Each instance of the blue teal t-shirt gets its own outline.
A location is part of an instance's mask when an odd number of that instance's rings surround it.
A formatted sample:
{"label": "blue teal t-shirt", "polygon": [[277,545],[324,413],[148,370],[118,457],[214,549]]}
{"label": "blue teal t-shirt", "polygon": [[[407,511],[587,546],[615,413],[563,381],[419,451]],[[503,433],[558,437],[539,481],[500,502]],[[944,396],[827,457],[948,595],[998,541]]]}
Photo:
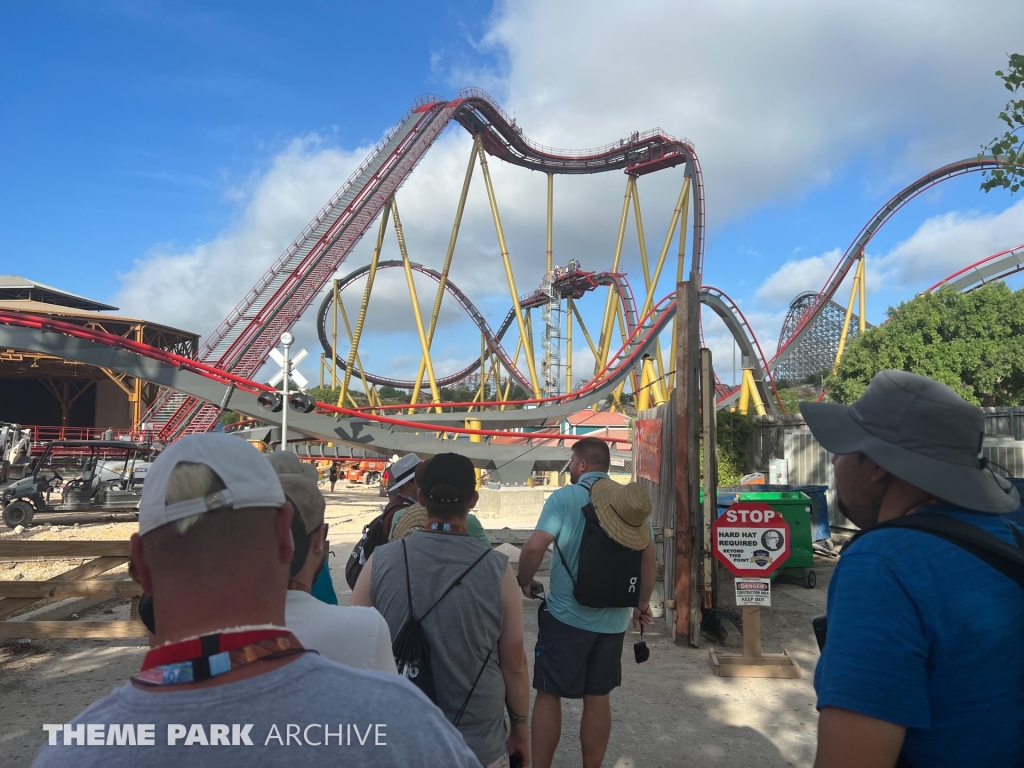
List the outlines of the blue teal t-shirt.
{"label": "blue teal t-shirt", "polygon": [[[606,472],[589,472],[581,476],[576,484],[557,489],[546,501],[536,528],[555,537],[559,549],[553,552],[551,562],[550,589],[546,601],[549,612],[558,620],[573,627],[600,633],[622,633],[628,628],[632,615],[632,608],[594,608],[580,605],[573,596],[574,582],[578,569],[579,550],[585,525],[582,509],[590,500],[589,491],[579,483],[610,477]],[[567,558],[564,564],[559,554],[559,550]]]}
{"label": "blue teal t-shirt", "polygon": [[[814,676],[819,708],[834,706],[907,727],[903,753],[911,766],[1024,766],[1024,589],[975,556],[930,533],[892,528],[865,535],[843,552],[828,589],[828,637]],[[1010,525],[1002,516],[972,512],[945,504],[928,510],[952,515],[1016,544]]]}

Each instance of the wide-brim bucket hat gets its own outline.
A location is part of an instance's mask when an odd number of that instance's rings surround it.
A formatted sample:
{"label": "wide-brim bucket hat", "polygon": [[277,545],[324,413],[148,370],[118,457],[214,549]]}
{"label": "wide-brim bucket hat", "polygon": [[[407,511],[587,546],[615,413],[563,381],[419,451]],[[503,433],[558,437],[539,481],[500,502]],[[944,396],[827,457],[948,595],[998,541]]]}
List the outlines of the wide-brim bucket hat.
{"label": "wide-brim bucket hat", "polygon": [[638,483],[633,482],[623,485],[609,479],[601,479],[591,487],[591,498],[598,520],[605,531],[612,539],[630,549],[637,550],[646,549],[652,539],[648,520],[653,506],[647,489]]}
{"label": "wide-brim bucket hat", "polygon": [[994,513],[1012,512],[1020,508],[1020,497],[1013,484],[993,470],[982,452],[985,418],[981,409],[967,402],[949,387],[932,379],[904,371],[887,370],[877,373],[862,396],[851,405],[804,402],[800,404],[801,411],[813,435],[826,450],[834,454],[864,453],[888,472],[945,501],[971,510]]}

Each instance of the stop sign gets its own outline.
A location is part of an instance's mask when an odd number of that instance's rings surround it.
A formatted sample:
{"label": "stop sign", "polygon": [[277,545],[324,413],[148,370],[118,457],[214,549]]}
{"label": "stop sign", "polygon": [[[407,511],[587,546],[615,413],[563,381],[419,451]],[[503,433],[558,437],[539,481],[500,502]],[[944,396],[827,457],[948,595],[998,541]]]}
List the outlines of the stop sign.
{"label": "stop sign", "polygon": [[777,570],[790,555],[790,526],[782,515],[763,502],[744,502],[740,501],[730,506],[712,525],[713,550],[716,557],[737,577],[765,577]]}

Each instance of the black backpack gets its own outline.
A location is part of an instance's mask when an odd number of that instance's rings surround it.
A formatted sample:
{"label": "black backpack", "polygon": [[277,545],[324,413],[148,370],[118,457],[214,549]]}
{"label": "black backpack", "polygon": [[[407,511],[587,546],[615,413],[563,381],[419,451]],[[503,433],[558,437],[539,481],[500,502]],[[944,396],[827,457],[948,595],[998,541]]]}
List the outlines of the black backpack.
{"label": "black backpack", "polygon": [[[491,552],[490,547],[456,578],[426,612],[416,618],[413,608],[409,565],[405,538],[401,541],[405,563],[409,614],[392,644],[392,649],[398,674],[405,677],[422,690],[434,704],[438,705],[431,663],[431,648],[422,623],[438,604]],[[491,648],[472,686],[454,720],[453,725],[458,726],[479,680],[493,652]]]}
{"label": "black backpack", "polygon": [[[844,548],[845,549],[862,536],[874,531],[889,528],[902,528],[925,532],[946,540],[974,555],[1024,588],[1024,535],[1015,525],[1009,524],[1017,542],[1016,547],[980,528],[957,518],[938,513],[920,512],[890,520],[856,534]],[[827,637],[827,616],[814,619],[813,624],[819,650],[823,650]],[[910,768],[909,761],[901,753],[895,768]]]}
{"label": "black backpack", "polygon": [[379,515],[364,526],[361,537],[354,547],[346,563],[345,572],[345,577],[350,589],[354,589],[359,576],[364,566],[376,547],[386,544],[390,535],[390,525],[398,511],[412,505],[413,501],[401,496],[391,500]]}
{"label": "black backpack", "polygon": [[[636,608],[639,604],[643,550],[633,550],[617,542],[605,532],[598,519],[591,500],[581,509],[586,522],[580,544],[576,579],[572,576],[565,557],[558,546],[557,536],[554,543],[564,567],[574,585],[573,596],[580,605],[596,608]],[[581,486],[589,492],[593,484]]]}

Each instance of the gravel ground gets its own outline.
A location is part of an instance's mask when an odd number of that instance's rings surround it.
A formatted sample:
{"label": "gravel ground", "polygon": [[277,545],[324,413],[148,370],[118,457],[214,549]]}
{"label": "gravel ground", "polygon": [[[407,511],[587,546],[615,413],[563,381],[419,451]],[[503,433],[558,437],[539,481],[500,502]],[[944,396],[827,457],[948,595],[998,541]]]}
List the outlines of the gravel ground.
{"label": "gravel ground", "polygon": [[[818,586],[809,591],[794,583],[777,583],[773,588],[773,608],[762,612],[764,652],[789,651],[804,670],[801,680],[764,680],[714,677],[708,658],[708,647],[693,649],[672,644],[663,620],[657,620],[645,637],[652,654],[649,662],[636,666],[630,645],[640,638],[636,633],[627,633],[623,658],[623,685],[612,694],[613,729],[605,765],[617,768],[712,766],[810,768],[813,762],[817,718],[812,680],[818,653],[809,622],[822,613],[834,560],[818,564]],[[6,768],[28,766],[45,736],[41,723],[67,722],[91,702],[103,696],[137,670],[147,647],[138,640],[50,640],[0,645],[0,762]],[[371,488],[338,484],[336,493],[328,493],[327,522],[331,525],[332,573],[340,601],[346,605],[351,597],[343,576],[343,564],[362,527],[377,514],[383,499]],[[134,523],[72,520],[80,527],[32,527],[19,537],[76,539],[129,538]],[[578,741],[580,703],[566,700],[563,711],[563,737],[554,763],[561,768],[576,768],[581,765]],[[123,620],[128,618],[128,601],[110,601],[83,612],[79,620]],[[536,642],[536,602],[525,600],[527,650]],[[486,520],[487,528],[532,528],[536,518]],[[29,578],[47,578],[34,575],[36,564],[18,564],[16,570]],[[0,563],[0,579],[7,579],[13,570]],[[79,563],[75,561],[54,566],[54,574]],[[731,589],[722,591],[724,605],[732,604]],[[4,539],[16,535],[5,530],[0,535]]]}

